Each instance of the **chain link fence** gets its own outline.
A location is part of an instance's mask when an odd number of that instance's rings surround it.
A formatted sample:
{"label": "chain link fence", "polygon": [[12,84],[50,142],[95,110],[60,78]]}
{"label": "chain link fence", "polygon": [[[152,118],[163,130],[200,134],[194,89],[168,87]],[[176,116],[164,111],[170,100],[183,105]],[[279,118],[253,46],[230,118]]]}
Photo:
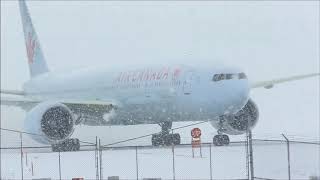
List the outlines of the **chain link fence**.
{"label": "chain link fence", "polygon": [[[158,147],[148,146],[117,146],[117,143],[106,145],[101,145],[98,138],[93,142],[85,142],[81,141],[81,150],[74,152],[52,152],[51,146],[46,146],[40,145],[31,147],[27,146],[29,140],[25,133],[3,129],[1,131],[2,139],[9,142],[0,142],[4,144],[8,143],[10,145],[1,148],[1,180],[26,179],[82,179],[146,179],[208,179],[263,179],[267,180],[294,179],[317,179],[320,175],[320,142],[295,141],[288,139],[284,134],[282,139],[252,139],[252,152],[248,149],[249,144],[245,135],[238,141],[232,141],[229,146],[215,146],[210,143],[201,143],[201,146],[194,147],[190,144],[184,144],[173,146],[162,146]],[[250,160],[250,155],[252,155],[252,163]]]}

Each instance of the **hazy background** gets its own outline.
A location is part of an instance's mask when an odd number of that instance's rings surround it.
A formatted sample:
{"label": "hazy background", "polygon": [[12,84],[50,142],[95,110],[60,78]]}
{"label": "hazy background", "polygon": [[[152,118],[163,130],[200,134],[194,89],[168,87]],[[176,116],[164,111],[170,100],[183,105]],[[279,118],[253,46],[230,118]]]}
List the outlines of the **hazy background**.
{"label": "hazy background", "polygon": [[[251,81],[264,80],[306,73],[320,72],[319,65],[319,2],[166,2],[106,2],[98,1],[94,2],[84,1],[75,2],[32,1],[27,3],[44,52],[51,70],[56,71],[98,66],[141,66],[145,64],[184,64],[202,66],[214,66],[221,63],[240,67],[244,69]],[[319,77],[304,80],[276,86],[272,89],[256,89],[251,92],[252,99],[258,104],[260,112],[260,120],[253,132],[257,135],[266,136],[279,135],[283,133],[299,137],[313,138],[319,138],[320,129],[319,117]],[[29,79],[29,74],[19,11],[17,1],[1,1],[1,89],[20,89],[23,83]],[[25,113],[17,108],[1,106],[1,119],[2,127],[7,128],[21,129]],[[207,124],[201,126],[207,129],[207,134],[213,135],[216,131]],[[145,132],[137,130],[133,131],[142,134]],[[156,126],[149,126],[153,131]]]}

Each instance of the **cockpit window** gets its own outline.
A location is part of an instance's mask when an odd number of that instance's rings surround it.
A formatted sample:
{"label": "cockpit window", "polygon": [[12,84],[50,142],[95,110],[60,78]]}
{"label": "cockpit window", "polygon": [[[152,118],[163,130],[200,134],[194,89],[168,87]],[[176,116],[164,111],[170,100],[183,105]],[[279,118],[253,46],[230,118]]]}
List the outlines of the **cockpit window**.
{"label": "cockpit window", "polygon": [[222,74],[215,74],[212,79],[214,81],[219,81],[224,79],[224,75]]}
{"label": "cockpit window", "polygon": [[231,74],[215,74],[212,79],[212,81],[216,81],[214,82],[224,80],[237,79],[235,78],[241,79],[245,79],[247,78],[245,74],[246,73],[233,74],[229,73]]}
{"label": "cockpit window", "polygon": [[239,79],[247,79],[247,77],[245,73],[239,73]]}
{"label": "cockpit window", "polygon": [[215,74],[212,79],[212,81],[219,81],[220,79],[220,74]]}

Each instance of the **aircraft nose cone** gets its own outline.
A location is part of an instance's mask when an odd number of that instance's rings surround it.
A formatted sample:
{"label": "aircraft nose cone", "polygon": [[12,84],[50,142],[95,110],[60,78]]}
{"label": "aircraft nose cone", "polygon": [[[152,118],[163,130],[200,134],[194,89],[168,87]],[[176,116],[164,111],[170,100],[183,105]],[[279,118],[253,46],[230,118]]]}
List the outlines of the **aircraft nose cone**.
{"label": "aircraft nose cone", "polygon": [[239,104],[240,106],[244,106],[248,100],[249,99],[250,87],[248,81],[244,80],[241,84],[241,87],[238,89],[239,93],[238,91],[239,100]]}

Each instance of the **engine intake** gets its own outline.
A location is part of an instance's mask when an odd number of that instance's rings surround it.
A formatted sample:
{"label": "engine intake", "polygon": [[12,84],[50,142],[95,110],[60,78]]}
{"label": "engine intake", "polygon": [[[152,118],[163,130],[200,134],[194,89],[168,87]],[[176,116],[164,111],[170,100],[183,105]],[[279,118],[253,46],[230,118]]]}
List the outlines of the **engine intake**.
{"label": "engine intake", "polygon": [[35,107],[27,114],[25,122],[25,129],[29,132],[40,135],[41,136],[32,135],[31,137],[35,140],[41,143],[49,144],[56,143],[60,142],[70,137],[74,130],[74,122],[75,122],[73,114],[68,107],[60,103],[49,102],[45,102],[39,104]]}
{"label": "engine intake", "polygon": [[[255,103],[250,99],[249,100],[245,106],[239,111],[235,114],[229,115],[225,115],[220,117],[220,120],[222,120],[222,126],[223,132],[231,135],[237,135],[245,133],[248,129],[252,129],[256,124],[258,120],[259,116],[258,108],[257,107]],[[217,129],[219,129],[219,121],[217,120],[218,121],[213,121],[211,122],[213,126]]]}
{"label": "engine intake", "polygon": [[73,119],[72,114],[70,114],[68,110],[60,106],[56,106],[49,109],[43,114],[41,121],[41,128],[44,134],[49,137],[53,140],[59,140],[64,139],[69,136],[73,129]]}

